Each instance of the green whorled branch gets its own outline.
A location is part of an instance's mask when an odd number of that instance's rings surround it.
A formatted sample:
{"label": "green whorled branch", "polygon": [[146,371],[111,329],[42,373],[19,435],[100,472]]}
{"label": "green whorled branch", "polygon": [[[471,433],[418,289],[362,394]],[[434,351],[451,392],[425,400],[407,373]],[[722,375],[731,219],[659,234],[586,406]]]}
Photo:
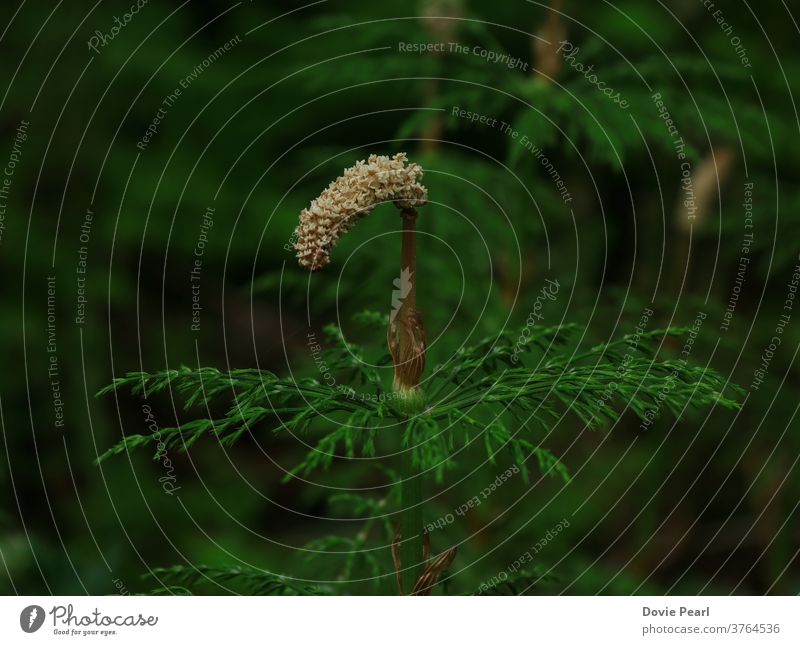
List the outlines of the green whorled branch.
{"label": "green whorled branch", "polygon": [[288,595],[292,596],[327,595],[325,591],[315,586],[306,584],[254,567],[243,565],[228,567],[218,567],[202,565],[194,566],[175,565],[167,568],[154,568],[143,578],[156,580],[163,585],[162,589],[155,591],[166,591],[170,593],[188,587],[208,586],[212,591],[229,591],[231,585],[235,585],[237,589],[251,595]]}
{"label": "green whorled branch", "polygon": [[246,433],[267,422],[271,422],[276,430],[284,429],[299,432],[306,430],[320,414],[332,414],[341,413],[353,415],[365,412],[380,418],[389,412],[386,404],[354,396],[353,389],[327,386],[311,378],[297,379],[282,379],[269,372],[253,369],[245,369],[222,372],[213,368],[194,369],[183,367],[177,370],[168,370],[152,373],[131,373],[116,380],[98,393],[98,397],[127,387],[145,399],[164,391],[170,391],[184,401],[184,409],[202,408],[207,412],[210,405],[223,396],[233,400],[226,414],[220,418],[200,418],[170,427],[156,426],[150,433],[130,435],[100,455],[95,460],[99,463],[110,457],[142,446],[158,444],[161,451],[173,448],[183,452],[206,434],[214,435],[223,445],[233,445]]}
{"label": "green whorled branch", "polygon": [[[453,465],[453,454],[463,445],[483,441],[489,461],[501,451],[508,452],[526,475],[525,463],[535,462],[542,473],[568,480],[566,468],[539,443],[532,431],[538,426],[547,431],[566,411],[576,415],[589,427],[608,426],[626,409],[646,420],[668,412],[678,418],[689,410],[704,407],[738,408],[742,391],[714,371],[676,358],[660,359],[655,355],[665,336],[686,334],[686,329],[655,330],[639,336],[634,349],[628,336],[583,350],[573,342],[582,328],[569,326],[534,329],[526,346],[517,348],[513,334],[501,334],[457,351],[453,360],[431,374],[428,401],[421,413],[411,417],[379,397],[355,396],[351,388],[332,388],[311,378],[289,380],[258,370],[177,369],[154,373],[134,373],[115,381],[100,394],[126,387],[147,398],[168,390],[189,407],[208,414],[209,403],[227,399],[230,409],[221,419],[200,418],[173,428],[160,428],[158,438],[151,434],[129,436],[102,455],[100,459],[160,440],[181,451],[206,434],[230,446],[246,434],[270,425],[275,430],[324,432],[322,438],[295,472],[303,475],[330,465],[335,457],[376,456],[375,443],[388,435],[379,432],[379,426],[402,428],[400,473],[392,476],[403,499],[397,500],[405,548],[402,561],[404,592],[411,588],[422,558],[422,479]],[[325,355],[339,383],[358,382],[374,390],[373,394],[384,393],[377,374],[357,364],[362,349],[345,341],[338,329],[328,330],[332,346]],[[347,420],[334,430],[318,422],[320,409]],[[520,361],[510,360],[518,352]]]}

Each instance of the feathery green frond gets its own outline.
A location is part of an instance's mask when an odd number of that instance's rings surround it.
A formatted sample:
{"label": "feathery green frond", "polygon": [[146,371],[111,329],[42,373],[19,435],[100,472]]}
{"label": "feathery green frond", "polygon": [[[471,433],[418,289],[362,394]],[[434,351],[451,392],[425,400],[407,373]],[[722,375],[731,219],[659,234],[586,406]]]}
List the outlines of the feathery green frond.
{"label": "feathery green frond", "polygon": [[211,593],[220,593],[220,590],[233,591],[250,595],[288,595],[292,596],[327,595],[322,590],[314,586],[305,585],[257,568],[243,565],[228,567],[216,567],[203,565],[191,566],[176,565],[171,567],[154,569],[142,577],[155,580],[166,586],[173,586],[194,588],[207,587]]}

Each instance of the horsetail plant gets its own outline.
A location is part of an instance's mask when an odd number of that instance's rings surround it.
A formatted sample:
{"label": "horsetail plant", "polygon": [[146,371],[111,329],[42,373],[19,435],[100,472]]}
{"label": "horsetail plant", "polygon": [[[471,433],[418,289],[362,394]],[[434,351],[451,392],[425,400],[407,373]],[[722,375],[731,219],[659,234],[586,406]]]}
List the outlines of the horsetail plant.
{"label": "horsetail plant", "polygon": [[[328,265],[337,240],[381,203],[392,203],[399,211],[402,224],[400,297],[388,316],[366,310],[356,319],[367,326],[386,325],[387,351],[379,360],[366,362],[364,348],[346,339],[339,326],[327,325],[323,358],[336,379],[283,378],[262,369],[240,369],[224,372],[208,367],[128,374],[101,391],[100,395],[126,386],[145,398],[167,389],[185,401],[185,408],[211,409],[210,404],[225,395],[233,400],[222,418],[198,418],[146,435],[130,435],[98,457],[98,462],[140,446],[156,444],[156,459],[166,450],[188,451],[203,435],[212,435],[225,447],[247,438],[257,442],[256,429],[269,423],[275,433],[323,434],[301,463],[285,475],[285,481],[332,465],[334,458],[375,457],[377,445],[400,450],[398,472],[379,466],[393,484],[383,499],[346,492],[330,497],[331,506],[347,507],[353,518],[366,517],[355,536],[324,536],[305,546],[309,563],[328,553],[340,564],[331,581],[344,582],[395,577],[400,594],[428,595],[455,561],[455,546],[431,557],[431,536],[423,528],[423,481],[432,477],[442,482],[446,470],[456,468],[459,456],[481,446],[492,465],[502,452],[514,460],[527,484],[530,464],[535,464],[542,475],[570,481],[566,465],[532,437],[538,428],[549,433],[566,413],[575,416],[585,428],[609,427],[627,410],[649,424],[664,411],[679,417],[696,408],[712,405],[735,410],[741,391],[711,369],[690,365],[684,352],[680,358],[658,357],[667,337],[682,337],[691,331],[683,327],[642,331],[595,345],[586,345],[586,330],[574,324],[527,327],[523,343],[518,332],[503,330],[470,346],[463,345],[426,377],[425,393],[421,386],[426,357],[425,331],[416,302],[416,211],[429,200],[421,168],[399,154],[392,157],[374,155],[348,169],[300,214],[295,246],[300,265],[312,271]],[[264,594],[329,593],[329,585],[296,584],[292,579],[253,567],[210,567],[203,565],[161,568],[152,573],[165,590],[222,583]],[[502,593],[543,583],[551,576],[538,567],[518,572],[505,588],[481,588],[479,593]],[[393,365],[392,396],[387,396],[378,366]],[[391,507],[399,513],[399,527],[391,520]]]}
{"label": "horsetail plant", "polygon": [[392,202],[399,210],[403,226],[400,266],[401,298],[391,313],[387,329],[387,342],[394,366],[393,392],[397,395],[398,411],[405,417],[400,424],[404,431],[401,453],[400,482],[401,520],[397,538],[400,543],[399,554],[395,546],[394,559],[397,571],[399,591],[418,592],[429,590],[443,570],[447,568],[455,555],[455,549],[450,549],[432,570],[425,569],[423,577],[419,575],[419,563],[423,560],[421,546],[423,533],[421,473],[415,471],[406,416],[421,413],[424,400],[420,382],[425,366],[426,342],[422,317],[416,306],[416,231],[417,207],[427,204],[427,190],[418,180],[422,178],[422,168],[417,164],[406,165],[406,154],[398,153],[393,157],[372,155],[366,162],[360,161],[347,170],[301,213],[296,245],[300,265],[312,270],[329,263],[331,250],[340,236],[351,228],[357,218],[366,216],[380,202]]}

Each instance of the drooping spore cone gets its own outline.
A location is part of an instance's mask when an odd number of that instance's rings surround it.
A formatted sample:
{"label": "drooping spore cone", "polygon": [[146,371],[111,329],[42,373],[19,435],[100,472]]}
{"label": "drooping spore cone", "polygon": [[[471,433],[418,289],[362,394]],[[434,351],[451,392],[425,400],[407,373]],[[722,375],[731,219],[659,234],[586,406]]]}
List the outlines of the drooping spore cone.
{"label": "drooping spore cone", "polygon": [[423,169],[416,163],[407,163],[406,153],[397,153],[394,157],[371,155],[367,161],[359,161],[333,182],[300,215],[300,222],[295,232],[296,238],[295,248],[300,265],[312,271],[326,266],[330,261],[331,251],[341,236],[352,228],[359,219],[369,214],[375,206],[388,201],[403,211],[427,204],[427,190],[419,181],[423,175]]}

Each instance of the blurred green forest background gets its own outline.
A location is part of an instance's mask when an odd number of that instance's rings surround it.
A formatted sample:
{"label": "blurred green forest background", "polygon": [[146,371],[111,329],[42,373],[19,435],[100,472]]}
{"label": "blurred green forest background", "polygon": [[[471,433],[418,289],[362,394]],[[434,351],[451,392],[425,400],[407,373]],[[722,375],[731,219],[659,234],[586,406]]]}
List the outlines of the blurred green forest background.
{"label": "blurred green forest background", "polygon": [[[361,527],[332,503],[333,492],[361,489],[374,502],[387,492],[379,471],[363,460],[336,464],[308,481],[280,481],[308,450],[295,436],[254,432],[230,448],[208,439],[169,455],[169,468],[145,449],[95,464],[96,457],[126,436],[190,420],[168,391],[143,401],[127,392],[96,398],[97,391],[127,372],[201,366],[268,369],[278,374],[315,375],[306,335],[335,321],[348,338],[381,352],[386,336],[353,321],[361,310],[389,312],[399,250],[399,218],[377,211],[341,241],[330,267],[311,276],[297,266],[290,244],[299,213],[342,169],[369,155],[401,152],[423,166],[431,203],[419,215],[419,300],[429,336],[429,371],[461,347],[502,329],[521,330],[546,279],[560,281],[559,297],[544,304],[542,324],[580,323],[595,343],[633,332],[648,307],[654,312],[648,328],[702,324],[691,357],[746,389],[739,412],[713,409],[676,421],[664,416],[644,431],[626,414],[609,431],[589,432],[577,417],[563,416],[546,442],[569,468],[573,479],[513,477],[487,501],[433,534],[436,550],[462,540],[456,567],[459,590],[479,589],[565,519],[570,524],[533,559],[545,575],[527,593],[796,593],[800,592],[798,503],[798,314],[784,327],[760,385],[756,376],[780,322],[800,251],[797,18],[783,2],[663,2],[566,0],[562,3],[419,1],[141,3],[116,33],[114,20],[129,11],[129,3],[11,2],[1,6],[0,163],[8,176],[0,234],[2,344],[0,476],[0,591],[7,594],[147,592],[160,586],[147,571],[173,565],[250,566],[321,585],[335,593],[387,592],[393,575],[389,549],[375,547],[379,586],[368,563],[355,563],[343,582],[341,554],[308,556],[303,546],[326,533],[353,539]],[[426,520],[447,516],[512,464],[468,455],[433,489]],[[568,202],[544,164],[519,141],[524,137],[544,153],[570,193]],[[658,92],[685,145],[683,162],[653,95]],[[628,104],[621,108],[588,78],[587,66]],[[681,182],[689,168],[695,208],[689,219]],[[408,44],[445,43],[444,51],[412,52]],[[208,592],[243,591],[231,582],[205,585]],[[483,123],[454,115],[453,107],[486,116]],[[202,309],[193,321],[193,296]],[[165,492],[165,475],[178,491]]]}

